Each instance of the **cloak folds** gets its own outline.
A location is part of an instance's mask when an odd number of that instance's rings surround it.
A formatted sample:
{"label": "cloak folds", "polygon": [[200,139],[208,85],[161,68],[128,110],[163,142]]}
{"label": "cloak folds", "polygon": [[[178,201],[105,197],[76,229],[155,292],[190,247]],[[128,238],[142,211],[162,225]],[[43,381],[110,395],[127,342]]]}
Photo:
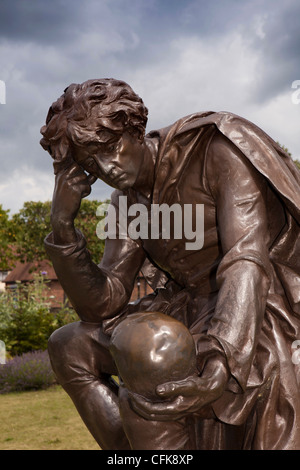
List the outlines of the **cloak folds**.
{"label": "cloak folds", "polygon": [[[167,191],[169,185],[177,178],[160,171],[164,165],[164,161],[170,158],[171,149],[174,144],[180,145],[180,139],[188,132],[202,129],[206,126],[216,126],[219,131],[235,145],[261,174],[266,178],[285,206],[287,221],[286,230],[274,246],[270,254],[271,259],[279,266],[278,271],[289,291],[289,297],[296,312],[300,315],[300,173],[292,160],[275,141],[270,138],[266,133],[249,121],[231,113],[223,112],[216,113],[212,112],[194,114],[181,119],[171,126],[159,131],[153,131],[149,135],[159,134],[161,142],[156,169],[156,177],[154,191],[153,202],[157,202],[162,186]],[[152,286],[162,285],[166,278],[162,274],[162,282],[159,281],[159,277],[154,269],[150,272],[149,262],[145,262],[145,274]],[[179,171],[174,165],[174,173]],[[150,279],[155,278],[155,283]]]}
{"label": "cloak folds", "polygon": [[[200,114],[194,114],[180,120],[168,128],[151,132],[150,136],[158,135],[160,143],[153,197],[153,203],[163,200],[162,192],[166,193],[174,183],[178,174],[178,165],[184,166],[187,153],[180,151],[188,134],[199,133],[208,126],[214,126],[240,150],[258,172],[267,179],[270,195],[267,210],[272,224],[272,215],[276,215],[275,199],[280,202],[285,214],[285,225],[270,249],[269,256],[273,270],[273,279],[267,300],[265,315],[255,356],[245,389],[241,391],[232,380],[224,394],[212,407],[220,422],[239,426],[249,420],[249,440],[251,448],[282,449],[300,448],[300,364],[294,364],[292,358],[294,351],[293,346],[294,340],[300,340],[300,173],[291,158],[273,140],[254,124],[236,115],[224,112],[209,112]],[[147,260],[143,268],[144,274],[153,288],[162,286],[166,279],[165,273],[161,272]],[[162,300],[162,310],[172,312],[172,308],[180,311],[180,303],[174,304],[174,293],[170,294],[169,300],[173,306],[167,308],[168,296],[166,289],[164,294],[160,293]],[[165,163],[173,159],[173,163],[168,163],[168,172],[164,171]],[[153,305],[159,309],[158,297]],[[186,299],[182,293],[182,309]],[[178,148],[174,156],[174,147]]]}

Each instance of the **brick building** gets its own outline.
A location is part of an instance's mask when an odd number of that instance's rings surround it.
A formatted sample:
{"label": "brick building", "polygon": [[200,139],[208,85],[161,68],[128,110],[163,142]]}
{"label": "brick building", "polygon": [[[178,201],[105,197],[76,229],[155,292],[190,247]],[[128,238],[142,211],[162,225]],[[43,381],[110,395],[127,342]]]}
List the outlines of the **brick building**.
{"label": "brick building", "polygon": [[6,285],[6,289],[15,289],[17,282],[28,283],[33,281],[36,274],[42,274],[49,288],[48,295],[52,308],[59,308],[66,300],[65,294],[58,280],[54,270],[50,262],[46,260],[39,262],[24,262],[26,263],[17,262],[15,267],[10,271],[3,281]]}

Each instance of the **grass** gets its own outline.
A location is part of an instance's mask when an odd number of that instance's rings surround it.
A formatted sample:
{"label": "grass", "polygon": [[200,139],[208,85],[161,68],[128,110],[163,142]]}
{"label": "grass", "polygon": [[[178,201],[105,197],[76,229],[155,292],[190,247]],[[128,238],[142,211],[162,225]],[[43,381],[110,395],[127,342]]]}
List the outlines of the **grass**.
{"label": "grass", "polygon": [[86,428],[72,402],[68,395],[64,392],[60,386],[54,386],[46,390],[12,393],[0,395],[0,450],[100,450],[97,444]]}

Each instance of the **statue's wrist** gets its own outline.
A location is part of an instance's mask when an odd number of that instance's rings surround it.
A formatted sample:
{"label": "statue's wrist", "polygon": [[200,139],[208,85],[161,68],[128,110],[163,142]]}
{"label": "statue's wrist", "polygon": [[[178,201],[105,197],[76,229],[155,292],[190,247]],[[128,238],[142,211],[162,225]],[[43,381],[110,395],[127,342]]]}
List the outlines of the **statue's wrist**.
{"label": "statue's wrist", "polygon": [[225,385],[228,381],[230,377],[230,373],[227,364],[226,358],[217,352],[216,354],[209,358],[206,364],[204,371],[204,373],[207,377],[210,376],[215,380],[216,379],[220,384],[224,384]]}
{"label": "statue's wrist", "polygon": [[52,224],[54,243],[57,244],[67,244],[76,242],[77,238],[76,232],[75,230],[74,221],[71,219],[56,219],[50,223],[52,223]]}

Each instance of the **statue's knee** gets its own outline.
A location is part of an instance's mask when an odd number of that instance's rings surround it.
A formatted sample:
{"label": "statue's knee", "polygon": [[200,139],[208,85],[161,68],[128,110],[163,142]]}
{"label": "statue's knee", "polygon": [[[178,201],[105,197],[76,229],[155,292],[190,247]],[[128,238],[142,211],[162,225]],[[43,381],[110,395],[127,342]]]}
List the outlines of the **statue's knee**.
{"label": "statue's knee", "polygon": [[91,377],[99,377],[101,373],[114,375],[117,373],[115,365],[111,356],[108,350],[109,342],[109,338],[102,333],[101,326],[102,325],[79,321],[68,324],[54,331],[48,341],[48,350],[53,370],[60,381],[72,380],[76,377],[89,375]]}
{"label": "statue's knee", "polygon": [[120,375],[126,388],[150,398],[154,398],[156,386],[169,381],[181,380],[196,372],[196,354],[194,341],[188,329],[179,321],[158,312],[144,312],[129,316],[116,327],[111,338],[110,351],[116,363]]}
{"label": "statue's knee", "polygon": [[76,323],[70,323],[58,329],[53,332],[48,340],[48,350],[50,355],[60,354],[60,355],[64,354],[65,349],[69,346],[70,342],[74,336],[74,331],[76,327]]}
{"label": "statue's knee", "polygon": [[68,361],[68,357],[71,355],[74,348],[72,344],[75,332],[76,327],[76,323],[70,323],[58,329],[53,332],[48,340],[48,351],[53,370],[56,374],[67,365]]}

